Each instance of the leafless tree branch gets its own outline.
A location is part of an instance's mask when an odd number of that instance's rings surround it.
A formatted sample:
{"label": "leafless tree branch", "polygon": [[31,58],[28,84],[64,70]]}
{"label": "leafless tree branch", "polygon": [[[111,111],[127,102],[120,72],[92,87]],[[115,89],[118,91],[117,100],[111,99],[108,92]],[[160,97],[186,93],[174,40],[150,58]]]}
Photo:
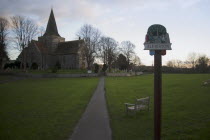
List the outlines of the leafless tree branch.
{"label": "leafless tree branch", "polygon": [[26,54],[27,52],[25,48],[28,47],[29,43],[38,33],[38,27],[33,20],[30,19],[22,16],[13,16],[12,18],[11,16],[12,27],[12,31],[15,39],[16,49],[22,52],[20,53],[24,53],[23,54],[22,60],[21,60],[24,65],[24,70],[26,70]]}
{"label": "leafless tree branch", "polygon": [[101,34],[101,33],[98,29],[93,27],[92,25],[86,24],[82,26],[77,34],[77,36],[82,38],[83,40],[84,38],[85,44],[84,55],[85,55],[88,67],[88,69],[90,69],[92,65],[92,64],[94,61],[97,54],[97,51],[99,46],[99,42]]}
{"label": "leafless tree branch", "polygon": [[8,44],[7,39],[8,35],[9,31],[8,32],[9,24],[9,23],[7,19],[3,17],[0,17],[0,69],[4,68],[3,67],[3,63],[4,59],[8,59],[8,55],[6,50],[7,42]]}

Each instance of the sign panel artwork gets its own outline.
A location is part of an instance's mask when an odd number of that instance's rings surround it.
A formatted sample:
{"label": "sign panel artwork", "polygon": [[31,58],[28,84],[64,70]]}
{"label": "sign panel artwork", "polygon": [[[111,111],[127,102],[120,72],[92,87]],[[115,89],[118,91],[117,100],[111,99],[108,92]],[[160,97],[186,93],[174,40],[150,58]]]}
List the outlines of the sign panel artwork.
{"label": "sign panel artwork", "polygon": [[148,50],[171,50],[171,45],[169,35],[167,32],[165,27],[161,25],[156,24],[151,26],[150,26],[147,33],[145,38],[145,42],[144,44],[145,48],[143,49]]}

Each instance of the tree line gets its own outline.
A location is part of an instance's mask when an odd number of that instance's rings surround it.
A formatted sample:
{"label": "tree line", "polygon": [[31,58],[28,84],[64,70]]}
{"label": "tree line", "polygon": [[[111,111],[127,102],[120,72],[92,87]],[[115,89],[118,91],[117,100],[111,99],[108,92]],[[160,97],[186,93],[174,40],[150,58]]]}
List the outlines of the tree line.
{"label": "tree line", "polygon": [[29,45],[30,41],[36,37],[40,32],[42,28],[37,25],[33,20],[27,17],[21,16],[12,16],[8,21],[8,19],[4,17],[0,17],[0,53],[1,51],[0,58],[0,68],[2,69],[4,66],[4,62],[9,60],[8,53],[9,50],[15,49],[19,51],[19,52],[23,52],[23,60],[21,61],[21,65],[20,65],[22,69],[26,70],[26,51],[24,51],[23,50]]}
{"label": "tree line", "polygon": [[[115,69],[130,71],[128,70],[149,71],[153,71],[152,67],[143,66],[140,59],[136,54],[134,50],[136,46],[130,41],[122,41],[121,43],[117,42],[113,37],[106,36],[98,29],[89,24],[85,24],[80,28],[76,34],[76,36],[84,40],[84,55],[86,59],[87,69],[93,69],[98,66],[97,62],[104,65],[103,71],[104,70],[112,71],[110,70]],[[26,71],[27,66],[26,59],[26,55],[27,51],[22,51],[27,48],[31,40],[35,38],[39,35],[43,35],[44,31],[43,27],[39,27],[33,20],[27,17],[21,16],[13,16],[8,19],[4,17],[0,17],[0,67],[2,70],[4,66],[4,62],[9,60],[8,53],[8,49],[15,49],[23,53],[23,58],[20,62],[16,62],[11,66],[14,67],[18,66]],[[166,72],[210,72],[210,59],[205,55],[199,55],[195,53],[190,53],[186,61],[176,60],[171,60],[167,62],[166,66],[163,66],[163,71]],[[7,46],[14,46],[12,48]]]}
{"label": "tree line", "polygon": [[[128,41],[124,41],[119,43],[114,39],[108,36],[104,36],[100,30],[88,24],[84,24],[75,35],[82,39],[83,39],[85,44],[84,47],[84,55],[86,59],[87,69],[93,69],[94,65],[92,64],[98,62],[105,64],[109,71],[113,68],[118,68],[123,69],[130,70],[132,65],[140,65],[140,58],[134,53],[135,46],[132,42]],[[27,17],[21,16],[14,16],[9,19],[2,17],[0,19],[0,47],[1,51],[0,56],[0,66],[2,70],[5,60],[9,60],[8,53],[7,53],[9,49],[15,49],[22,53],[23,55],[21,62],[20,61],[20,68],[26,70],[27,66],[26,56],[27,51],[24,51],[28,46],[32,39],[36,38],[38,35],[43,35],[43,27],[39,27],[33,20]],[[12,48],[7,46],[14,46]]]}
{"label": "tree line", "polygon": [[141,65],[141,63],[140,58],[136,55],[134,50],[136,46],[130,41],[123,41],[119,43],[113,38],[106,36],[104,36],[100,30],[88,24],[86,24],[81,27],[77,33],[77,37],[84,39],[85,44],[85,48],[84,53],[86,58],[87,64],[87,69],[92,69],[93,67],[93,63],[97,60],[104,64],[104,67],[107,67],[108,70],[111,71],[111,69],[115,68],[123,70],[131,70],[133,65],[138,66],[136,65]]}
{"label": "tree line", "polygon": [[[189,54],[186,60],[184,61],[183,61],[176,59],[168,61],[166,65],[168,67],[168,71],[175,72],[183,72],[200,73],[205,73],[210,72],[210,58],[208,57],[204,54],[198,54],[194,52],[193,53],[189,53]],[[165,69],[167,69],[166,67]]]}

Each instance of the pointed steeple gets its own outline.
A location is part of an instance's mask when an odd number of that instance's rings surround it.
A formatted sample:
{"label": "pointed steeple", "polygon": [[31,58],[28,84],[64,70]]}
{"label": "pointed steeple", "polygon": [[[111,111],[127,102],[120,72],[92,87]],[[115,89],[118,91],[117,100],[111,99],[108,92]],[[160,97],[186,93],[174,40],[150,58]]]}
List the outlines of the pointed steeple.
{"label": "pointed steeple", "polygon": [[54,16],[53,9],[51,9],[50,17],[49,18],[46,31],[44,35],[45,36],[49,35],[53,35],[60,36],[58,33],[56,22]]}

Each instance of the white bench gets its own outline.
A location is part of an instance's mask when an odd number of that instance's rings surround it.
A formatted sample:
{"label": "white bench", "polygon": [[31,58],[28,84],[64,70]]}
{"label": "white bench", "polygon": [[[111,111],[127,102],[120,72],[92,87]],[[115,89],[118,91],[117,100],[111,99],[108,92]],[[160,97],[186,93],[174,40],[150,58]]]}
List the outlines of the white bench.
{"label": "white bench", "polygon": [[205,81],[204,81],[202,85],[205,86],[210,85],[210,79],[209,79]]}
{"label": "white bench", "polygon": [[146,97],[144,98],[136,99],[135,102],[135,104],[125,103],[126,113],[127,115],[130,111],[131,112],[137,113],[135,112],[143,110],[148,110],[149,112],[149,109],[150,97]]}

